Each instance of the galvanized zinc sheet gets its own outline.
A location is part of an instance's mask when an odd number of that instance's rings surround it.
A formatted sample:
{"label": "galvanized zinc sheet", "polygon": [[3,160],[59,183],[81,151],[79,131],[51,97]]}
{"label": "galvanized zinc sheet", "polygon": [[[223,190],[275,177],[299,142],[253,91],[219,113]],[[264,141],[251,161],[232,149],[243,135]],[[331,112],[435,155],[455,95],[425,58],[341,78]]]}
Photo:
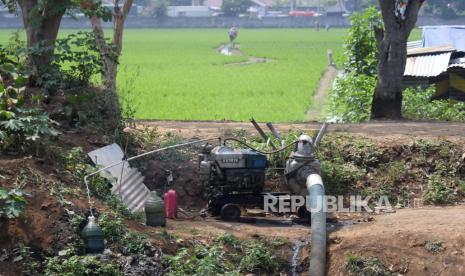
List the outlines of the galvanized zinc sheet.
{"label": "galvanized zinc sheet", "polygon": [[422,47],[416,48],[408,49],[407,54],[408,56],[419,55],[427,55],[427,54],[431,55],[448,52],[455,52],[457,51],[453,46],[449,45],[442,45],[444,46],[440,46],[425,48],[420,48]]}
{"label": "galvanized zinc sheet", "polygon": [[458,64],[453,64],[449,65],[449,68],[465,68],[465,63],[462,63]]}
{"label": "galvanized zinc sheet", "polygon": [[[136,168],[131,168],[128,162],[124,161],[122,164],[109,168],[106,172],[111,174],[114,179],[111,191],[114,195],[119,195],[122,200],[131,212],[136,212],[142,209],[149,195],[149,191],[144,182],[144,177]],[[124,158],[124,154],[121,149],[117,144],[112,144],[93,151],[87,154],[98,167],[105,167],[111,165],[120,161]],[[104,175],[105,171],[100,174]]]}
{"label": "galvanized zinc sheet", "polygon": [[404,76],[421,77],[433,77],[438,76],[442,73],[447,71],[451,57],[452,53],[448,52],[440,54],[433,55],[413,56],[407,58],[406,66]]}

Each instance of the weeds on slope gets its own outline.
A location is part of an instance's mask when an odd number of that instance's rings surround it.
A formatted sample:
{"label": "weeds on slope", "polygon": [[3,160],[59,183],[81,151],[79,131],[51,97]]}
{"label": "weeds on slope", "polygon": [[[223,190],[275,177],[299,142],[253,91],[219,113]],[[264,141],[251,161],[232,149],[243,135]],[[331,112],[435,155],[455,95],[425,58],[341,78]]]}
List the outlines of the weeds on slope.
{"label": "weeds on slope", "polygon": [[277,271],[286,261],[281,259],[273,253],[275,248],[284,245],[281,243],[277,243],[273,241],[259,240],[242,240],[231,234],[224,234],[214,239],[210,245],[197,244],[191,248],[182,248],[173,256],[166,255],[163,261],[166,268],[167,275],[243,275],[244,273],[263,274],[272,274]]}

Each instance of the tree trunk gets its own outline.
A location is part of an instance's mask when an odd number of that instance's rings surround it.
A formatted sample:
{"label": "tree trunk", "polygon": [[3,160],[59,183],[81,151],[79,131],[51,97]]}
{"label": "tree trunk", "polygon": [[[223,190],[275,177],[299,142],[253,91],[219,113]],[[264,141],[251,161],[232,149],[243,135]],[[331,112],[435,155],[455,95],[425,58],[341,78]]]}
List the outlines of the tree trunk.
{"label": "tree trunk", "polygon": [[102,79],[103,84],[107,89],[116,94],[116,85],[117,73],[118,59],[122,50],[122,42],[123,38],[124,24],[133,2],[132,0],[125,1],[122,10],[120,7],[119,0],[115,0],[114,3],[115,6],[114,11],[114,19],[113,36],[112,41],[114,45],[114,49],[111,49],[104,40],[104,33],[101,24],[101,20],[95,16],[91,17],[91,22],[95,35],[96,33],[97,44],[102,55],[104,65]]}
{"label": "tree trunk", "polygon": [[99,51],[102,58],[103,67],[102,78],[102,84],[112,93],[116,93],[116,85],[115,87],[116,79],[117,57],[116,53],[113,53],[114,50],[107,44],[104,38],[104,31],[102,27],[100,18],[96,16],[91,16],[91,22],[96,41],[97,47]]}
{"label": "tree trunk", "polygon": [[402,117],[401,112],[402,102],[403,76],[405,67],[407,51],[406,47],[407,39],[403,33],[392,33],[384,35],[385,37],[382,41],[379,51],[378,68],[377,66],[378,78],[372,105],[371,115],[372,119],[385,118],[394,119],[398,119]]}
{"label": "tree trunk", "polygon": [[33,48],[39,46],[47,46],[42,52],[35,54],[28,54],[29,61],[33,67],[34,74],[41,74],[43,69],[51,65],[52,58],[54,51],[54,44],[57,37],[61,21],[65,11],[65,9],[58,9],[53,7],[59,2],[49,0],[42,10],[38,10],[39,0],[19,0],[18,3],[21,9],[23,21],[26,30],[27,42],[28,48]]}
{"label": "tree trunk", "polygon": [[407,53],[407,48],[406,44],[409,36],[416,23],[419,10],[420,10],[423,0],[411,0],[409,1],[403,14],[397,13],[396,1],[389,1],[379,0],[383,18],[384,25],[384,29],[375,29],[375,34],[379,51],[377,72],[378,74],[378,79],[372,103],[371,114],[371,119],[397,119],[401,118],[403,81],[403,77],[406,63]]}
{"label": "tree trunk", "polygon": [[118,60],[122,50],[122,42],[123,38],[124,24],[133,2],[132,0],[126,0],[121,10],[119,0],[114,0],[114,15],[113,20],[114,22],[112,44],[113,42],[113,48],[104,41],[104,32],[101,23],[101,19],[96,16],[91,16],[91,22],[94,33],[95,33],[97,46],[102,57],[103,68],[102,77],[102,83],[109,93],[110,105],[109,109],[114,115],[114,119],[119,120],[121,116],[121,111],[117,94],[116,80],[117,78]]}
{"label": "tree trunk", "polygon": [[102,65],[103,69],[102,76],[102,84],[106,89],[108,93],[108,104],[107,108],[106,108],[115,122],[113,124],[119,122],[121,115],[121,111],[116,89],[116,80],[117,60],[117,56],[113,53],[113,49],[107,44],[104,38],[104,32],[102,27],[100,18],[94,15],[90,19],[95,36],[97,47],[100,53],[102,60]]}

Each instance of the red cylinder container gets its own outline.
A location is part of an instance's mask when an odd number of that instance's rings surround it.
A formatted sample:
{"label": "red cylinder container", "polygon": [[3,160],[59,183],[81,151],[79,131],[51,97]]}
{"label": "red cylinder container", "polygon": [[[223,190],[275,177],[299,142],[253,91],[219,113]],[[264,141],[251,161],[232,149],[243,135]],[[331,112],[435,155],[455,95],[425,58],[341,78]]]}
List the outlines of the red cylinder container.
{"label": "red cylinder container", "polygon": [[173,219],[177,217],[177,194],[175,190],[171,189],[164,194],[165,209],[166,217],[170,219]]}

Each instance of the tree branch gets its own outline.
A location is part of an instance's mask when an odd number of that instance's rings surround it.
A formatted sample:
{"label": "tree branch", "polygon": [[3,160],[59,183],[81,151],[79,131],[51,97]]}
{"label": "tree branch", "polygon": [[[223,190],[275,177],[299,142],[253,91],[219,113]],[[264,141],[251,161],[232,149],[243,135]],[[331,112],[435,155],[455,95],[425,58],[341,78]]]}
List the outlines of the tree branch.
{"label": "tree branch", "polygon": [[376,25],[373,29],[375,36],[377,46],[378,50],[380,50],[382,45],[382,42],[384,38],[384,29],[379,27],[376,27]]}
{"label": "tree branch", "polygon": [[385,26],[385,30],[388,31],[392,29],[393,27],[397,25],[397,22],[395,16],[396,1],[394,0],[378,0],[380,7],[383,20]]}
{"label": "tree branch", "polygon": [[417,21],[419,11],[424,1],[422,0],[410,0],[407,7],[405,24],[407,29],[407,32],[410,33],[413,28],[414,28]]}
{"label": "tree branch", "polygon": [[133,3],[133,0],[126,0],[123,6],[123,13],[122,11],[123,16],[123,20],[125,20],[127,18],[127,14],[128,15]]}

